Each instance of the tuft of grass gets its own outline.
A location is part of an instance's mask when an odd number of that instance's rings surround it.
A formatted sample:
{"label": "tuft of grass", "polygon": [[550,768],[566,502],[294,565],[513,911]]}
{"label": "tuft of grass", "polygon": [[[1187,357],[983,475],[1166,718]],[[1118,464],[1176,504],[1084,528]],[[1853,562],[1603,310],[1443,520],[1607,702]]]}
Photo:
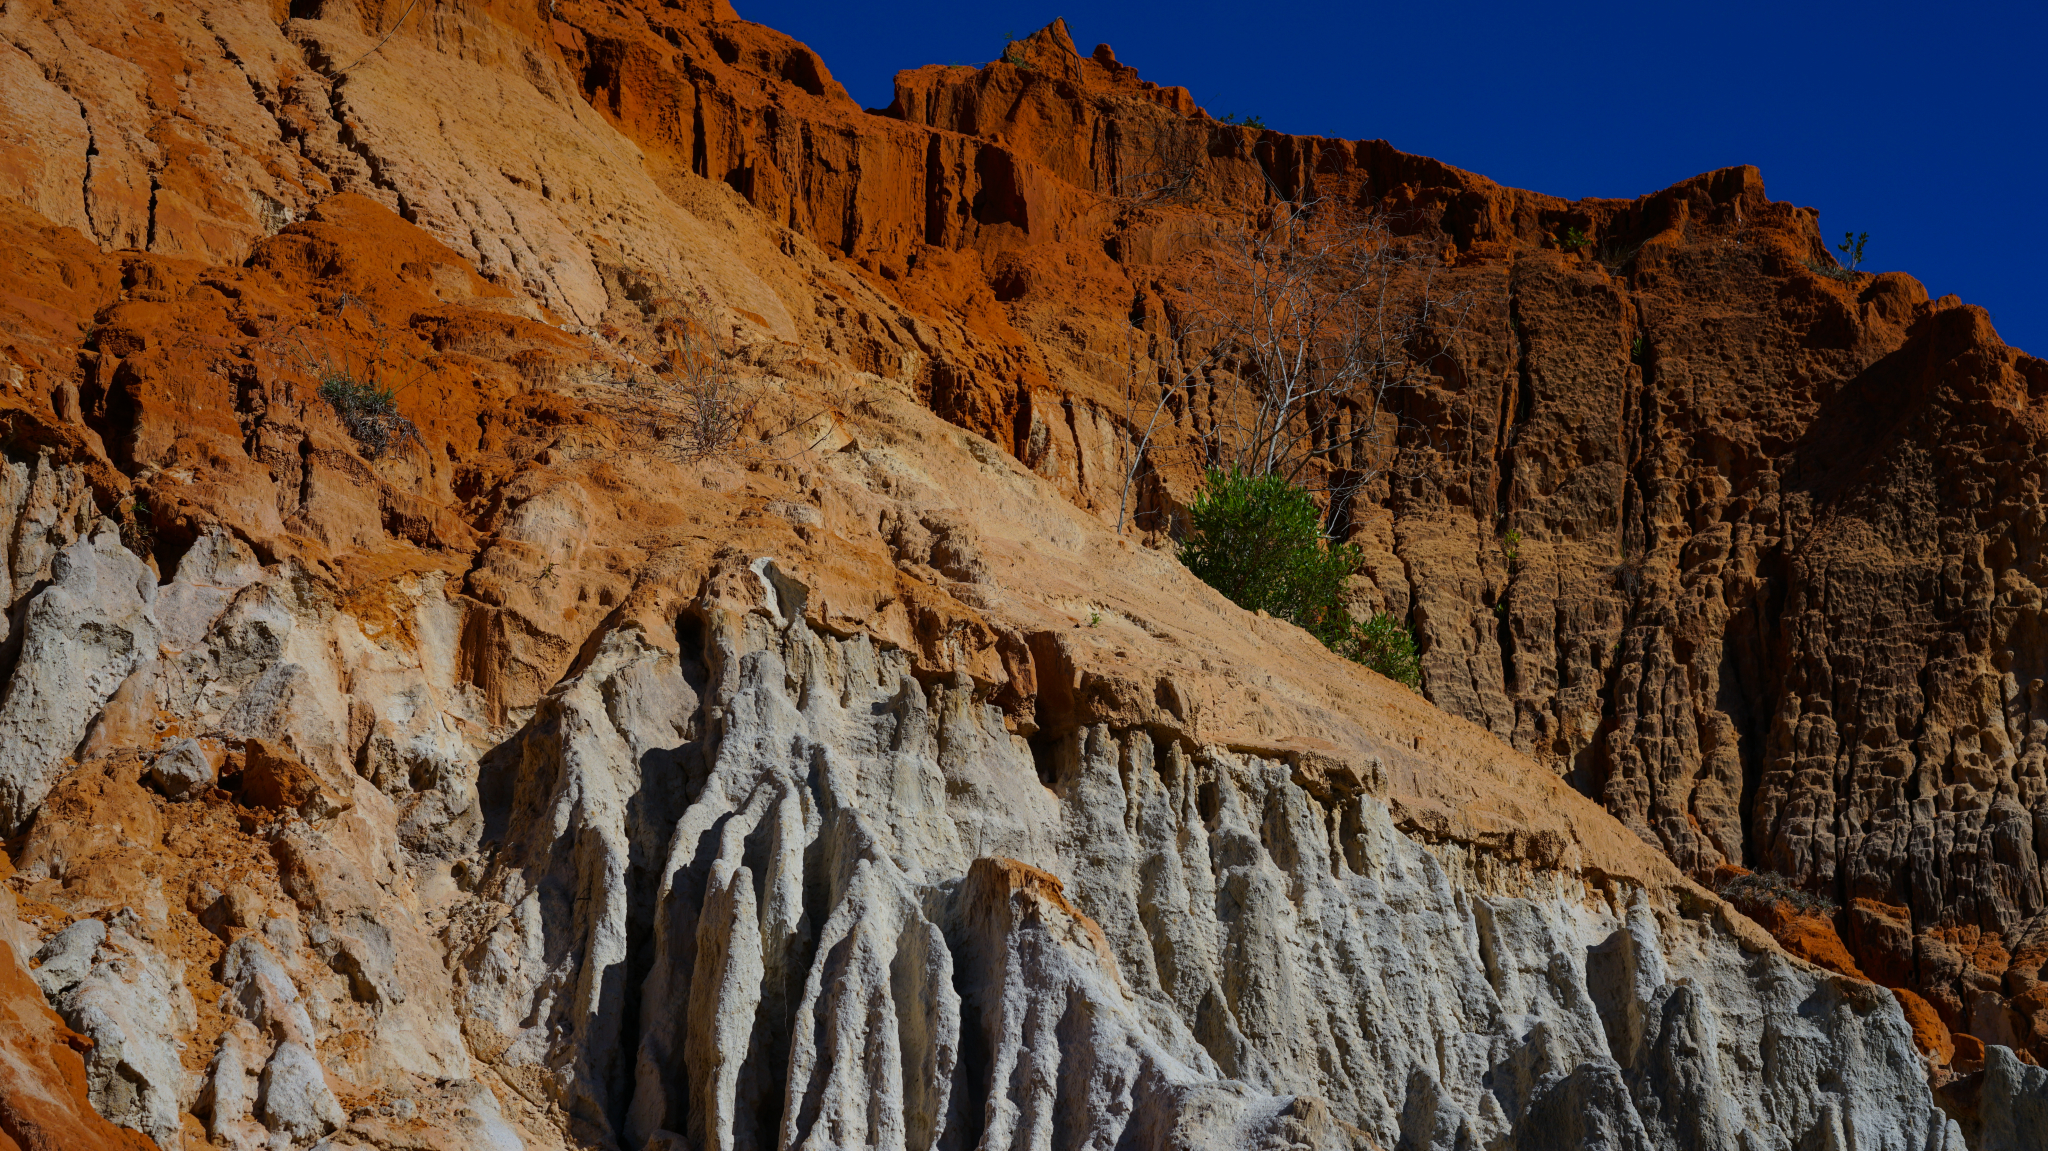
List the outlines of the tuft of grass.
{"label": "tuft of grass", "polygon": [[1256,130],[1265,130],[1267,126],[1261,116],[1251,114],[1240,116],[1235,113],[1228,113],[1220,118],[1220,122],[1229,125],[1250,127]]}
{"label": "tuft of grass", "polygon": [[419,439],[417,425],[397,411],[395,390],[357,379],[351,372],[337,368],[322,374],[318,393],[334,410],[367,459],[375,459],[389,451]]}
{"label": "tuft of grass", "polygon": [[1613,275],[1620,275],[1636,257],[1641,248],[1641,244],[1626,244],[1619,241],[1610,240],[1602,244],[1595,259]]}
{"label": "tuft of grass", "polygon": [[1032,67],[1023,57],[1021,47],[1022,43],[1013,31],[1006,35],[1004,51],[999,58],[1000,62],[1009,64],[1023,71],[1031,71]]}

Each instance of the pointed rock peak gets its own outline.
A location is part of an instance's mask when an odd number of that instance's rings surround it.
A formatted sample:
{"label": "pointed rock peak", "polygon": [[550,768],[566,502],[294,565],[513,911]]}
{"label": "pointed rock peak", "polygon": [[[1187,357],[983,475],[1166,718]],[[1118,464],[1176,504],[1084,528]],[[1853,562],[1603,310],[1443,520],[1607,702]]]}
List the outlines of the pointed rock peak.
{"label": "pointed rock peak", "polygon": [[1029,37],[1027,43],[1063,52],[1066,57],[1078,57],[1078,52],[1063,18],[1055,18],[1052,22]]}
{"label": "pointed rock peak", "polygon": [[1015,65],[1057,75],[1077,75],[1080,57],[1063,19],[1056,18],[1051,23],[1021,40],[1006,45],[1004,60]]}

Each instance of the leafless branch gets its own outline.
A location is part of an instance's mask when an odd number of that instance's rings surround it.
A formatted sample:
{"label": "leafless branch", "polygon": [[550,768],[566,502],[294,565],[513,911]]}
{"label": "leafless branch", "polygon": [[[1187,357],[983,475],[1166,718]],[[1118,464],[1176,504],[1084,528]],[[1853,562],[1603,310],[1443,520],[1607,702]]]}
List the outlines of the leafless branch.
{"label": "leafless branch", "polygon": [[700,290],[698,300],[678,315],[663,320],[657,329],[666,358],[651,371],[628,380],[631,409],[664,452],[693,463],[736,451],[745,428],[753,421],[759,401],[747,392],[714,333],[710,299]]}
{"label": "leafless branch", "polygon": [[405,10],[375,45],[349,64],[334,73],[332,79],[336,80],[381,50],[403,24],[417,4],[417,0],[410,0]]}
{"label": "leafless branch", "polygon": [[[1156,338],[1150,362],[1158,377],[1150,387],[1139,385],[1135,369],[1127,391],[1127,423],[1134,442],[1126,467],[1120,530],[1138,474],[1147,464],[1163,412],[1187,412],[1201,466],[1283,477],[1295,484],[1330,493],[1332,510],[1395,464],[1403,444],[1395,392],[1429,382],[1434,364],[1462,329],[1471,301],[1442,282],[1441,262],[1429,237],[1399,235],[1388,217],[1331,199],[1292,201],[1275,195],[1259,212],[1228,229],[1201,258],[1202,269],[1170,310],[1169,332]],[[1134,419],[1142,405],[1152,410],[1141,432]]]}

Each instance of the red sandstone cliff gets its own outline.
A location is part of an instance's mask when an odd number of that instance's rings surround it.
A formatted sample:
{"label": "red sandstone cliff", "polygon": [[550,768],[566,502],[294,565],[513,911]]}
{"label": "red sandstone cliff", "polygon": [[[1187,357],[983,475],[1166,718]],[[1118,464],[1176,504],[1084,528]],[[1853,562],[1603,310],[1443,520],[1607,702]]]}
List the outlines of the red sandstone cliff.
{"label": "red sandstone cliff", "polygon": [[[1755,169],[1723,169],[1633,201],[1568,201],[1513,189],[1389,147],[1224,126],[1100,49],[1081,55],[1058,22],[1016,46],[1011,62],[904,72],[886,113],[859,110],[812,51],[717,4],[463,3],[321,0],[177,7],[16,0],[0,17],[0,238],[17,260],[0,299],[0,410],[12,455],[77,477],[43,504],[113,513],[128,545],[168,580],[195,541],[225,533],[263,564],[303,564],[349,612],[404,628],[396,587],[445,580],[463,604],[458,663],[480,726],[526,715],[592,652],[604,622],[675,611],[648,571],[705,569],[734,541],[771,540],[824,571],[824,625],[890,638],[930,676],[963,673],[1027,736],[1179,709],[1145,676],[1083,670],[1073,652],[962,591],[946,549],[961,525],[788,512],[820,488],[797,473],[626,473],[605,461],[640,432],[592,383],[660,360],[663,323],[697,292],[717,297],[754,366],[796,383],[760,424],[857,444],[857,382],[876,378],[1024,464],[1081,509],[1114,520],[1131,358],[1149,356],[1215,221],[1275,193],[1332,195],[1383,208],[1442,243],[1451,278],[1475,308],[1436,379],[1399,399],[1411,465],[1367,490],[1350,516],[1368,559],[1359,601],[1403,615],[1421,637],[1427,699],[1545,765],[1701,882],[1741,869],[1777,872],[1842,904],[1824,923],[1776,923],[1794,952],[1905,992],[1926,1048],[1951,1058],[1953,1033],[2048,1058],[2047,715],[2039,631],[2044,363],[2002,345],[1984,313],[1897,274],[1828,278],[1813,212],[1769,200]],[[368,461],[314,394],[307,342],[402,371],[420,450]],[[1193,488],[1177,428],[1147,479],[1148,541]],[[1189,164],[1187,193],[1156,203],[1121,193],[1159,163]],[[106,749],[169,717],[111,709],[93,737]],[[695,509],[671,497],[685,483],[746,494]],[[239,934],[225,927],[193,944],[213,964]]]}
{"label": "red sandstone cliff", "polygon": [[[1441,232],[1477,311],[1439,382],[1400,401],[1424,475],[1376,490],[1358,513],[1374,598],[1417,625],[1429,698],[1548,763],[1703,880],[1727,866],[1780,871],[1843,902],[1842,932],[1868,967],[1927,996],[1950,1026],[2048,1054],[2036,974],[2048,942],[2041,866],[2043,807],[2032,631],[2044,363],[2003,346],[1982,310],[1927,294],[1900,272],[1833,280],[1812,211],[1769,201],[1753,168],[1717,172],[1635,201],[1566,201],[1511,189],[1388,147],[1223,126],[1100,50],[1082,57],[1056,22],[1001,63],[904,72],[886,119],[856,113],[826,79],[750,107],[745,79],[826,75],[803,49],[741,24],[663,16],[568,17],[581,38],[565,52],[595,106],[666,163],[733,185],[775,218],[851,260],[906,309],[957,319],[946,340],[918,344],[933,410],[1006,446],[1084,506],[1113,511],[1123,382],[1122,340],[1136,301],[1172,288],[1176,256],[1201,234],[1200,217],[1283,192],[1354,197]],[[1114,195],[1128,170],[1189,153],[1202,159],[1189,196],[1153,209]],[[1497,541],[1512,528],[1526,540],[1511,573]],[[1562,251],[1557,238],[1576,227],[1590,239],[1583,252]],[[1167,503],[1190,490],[1184,474],[1162,476]]]}

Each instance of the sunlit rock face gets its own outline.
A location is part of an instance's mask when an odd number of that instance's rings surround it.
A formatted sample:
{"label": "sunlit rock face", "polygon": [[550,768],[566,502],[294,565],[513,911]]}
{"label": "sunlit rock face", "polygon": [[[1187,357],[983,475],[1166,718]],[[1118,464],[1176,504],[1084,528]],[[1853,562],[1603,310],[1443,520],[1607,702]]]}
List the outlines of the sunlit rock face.
{"label": "sunlit rock face", "polygon": [[[0,16],[0,830],[0,1134],[25,1148],[723,1151],[728,1148],[1998,1149],[2048,1144],[2044,735],[2038,651],[2042,363],[2001,344],[1986,315],[1906,278],[1834,270],[1810,211],[1770,200],[1755,169],[1723,169],[1630,202],[1519,192],[1390,147],[1227,125],[1054,22],[983,66],[906,71],[889,110],[857,109],[811,50],[716,3],[19,3]],[[1221,235],[1282,196],[1377,209],[1428,255],[1459,323],[1428,330],[1413,388],[1323,414],[1327,466],[1377,475],[1334,517],[1363,555],[1352,608],[1393,613],[1421,642],[1419,695],[1334,656],[1292,625],[1239,609],[1176,563],[1171,545],[1226,407],[1214,382],[1140,419]],[[1755,870],[1738,907],[1710,891]]]}
{"label": "sunlit rock face", "polygon": [[467,957],[470,1011],[523,1027],[506,1035],[579,1116],[633,1145],[671,1131],[701,1146],[1489,1146],[1736,1147],[1743,1131],[1788,1145],[1848,1129],[1903,1147],[1961,1146],[1956,1130],[1926,1094],[1924,1066],[1890,994],[1743,946],[1703,904],[1692,913],[1654,908],[1641,892],[1420,845],[1396,831],[1384,803],[1363,791],[1313,796],[1285,763],[1098,724],[1033,748],[964,682],[920,684],[900,653],[879,652],[865,637],[836,641],[772,611],[708,617],[703,650],[676,658],[628,642],[606,647],[527,738],[500,876],[484,888],[509,910]]}

